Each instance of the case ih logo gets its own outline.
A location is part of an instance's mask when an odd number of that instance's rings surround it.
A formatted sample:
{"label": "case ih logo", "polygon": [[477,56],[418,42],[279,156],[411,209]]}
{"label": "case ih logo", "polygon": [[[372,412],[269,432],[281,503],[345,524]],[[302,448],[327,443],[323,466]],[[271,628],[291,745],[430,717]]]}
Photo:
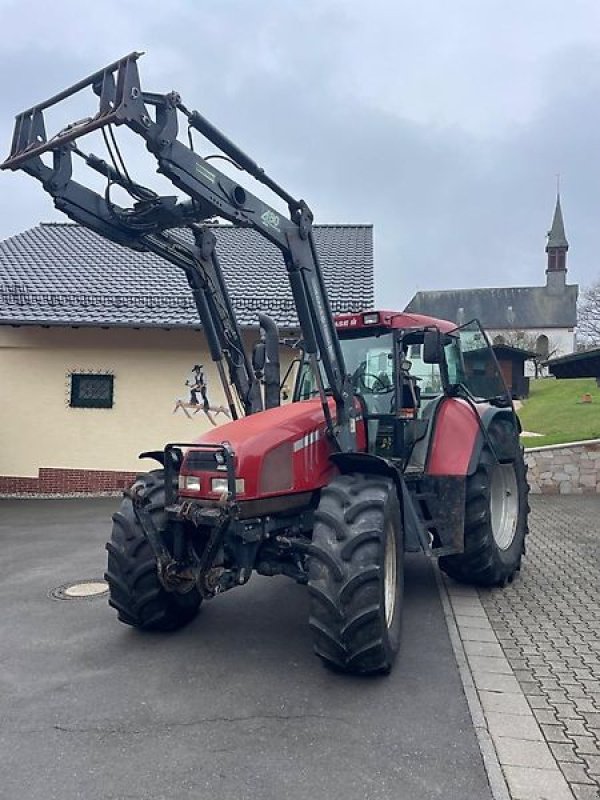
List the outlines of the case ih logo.
{"label": "case ih logo", "polygon": [[265,225],[279,231],[280,217],[271,210],[267,210],[261,215],[261,219]]}

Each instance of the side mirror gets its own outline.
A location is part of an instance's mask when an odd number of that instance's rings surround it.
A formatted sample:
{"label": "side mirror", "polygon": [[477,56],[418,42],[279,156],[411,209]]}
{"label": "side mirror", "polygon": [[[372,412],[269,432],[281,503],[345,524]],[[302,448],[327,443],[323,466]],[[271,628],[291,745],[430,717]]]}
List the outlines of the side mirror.
{"label": "side mirror", "polygon": [[442,363],[443,357],[443,349],[440,331],[437,329],[429,329],[424,332],[423,351],[423,362],[430,364],[438,364]]}

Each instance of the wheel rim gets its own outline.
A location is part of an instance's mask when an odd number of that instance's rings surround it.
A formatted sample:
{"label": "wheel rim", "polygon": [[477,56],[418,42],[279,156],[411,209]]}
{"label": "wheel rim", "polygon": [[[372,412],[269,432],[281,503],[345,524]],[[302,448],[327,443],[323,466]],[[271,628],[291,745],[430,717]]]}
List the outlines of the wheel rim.
{"label": "wheel rim", "polygon": [[396,540],[393,524],[390,521],[386,529],[384,561],[384,605],[386,624],[388,629],[391,627],[394,616],[396,603],[397,577]]}
{"label": "wheel rim", "polygon": [[492,532],[497,546],[502,550],[507,550],[511,545],[514,539],[517,527],[519,506],[518,495],[518,488],[514,464],[497,464],[492,468],[491,475],[490,507]]}

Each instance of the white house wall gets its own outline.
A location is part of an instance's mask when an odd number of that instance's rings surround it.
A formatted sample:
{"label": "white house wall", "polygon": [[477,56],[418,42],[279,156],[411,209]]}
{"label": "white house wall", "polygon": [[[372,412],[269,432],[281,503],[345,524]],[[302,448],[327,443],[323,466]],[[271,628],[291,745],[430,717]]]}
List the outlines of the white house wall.
{"label": "white house wall", "polygon": [[[191,330],[175,331],[148,329],[88,329],[24,327],[0,327],[0,476],[36,477],[39,469],[135,471],[152,468],[150,462],[140,462],[136,456],[143,450],[162,448],[168,441],[190,441],[212,427],[202,410],[190,419],[180,409],[173,413],[177,399],[189,401],[189,389],[184,383],[194,364],[202,363],[208,380],[208,394],[211,404],[222,404],[224,400],[218,377],[208,354],[204,336]],[[114,406],[109,409],[70,407],[70,372],[94,372],[114,374]],[[218,422],[229,421],[220,414]]]}

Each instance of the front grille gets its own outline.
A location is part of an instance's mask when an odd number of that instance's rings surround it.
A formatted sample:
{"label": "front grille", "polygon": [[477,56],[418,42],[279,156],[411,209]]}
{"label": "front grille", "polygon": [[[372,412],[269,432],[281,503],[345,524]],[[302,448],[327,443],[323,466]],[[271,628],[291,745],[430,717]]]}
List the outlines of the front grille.
{"label": "front grille", "polygon": [[182,468],[184,472],[207,471],[217,471],[217,463],[214,451],[200,450],[191,450],[185,455]]}

